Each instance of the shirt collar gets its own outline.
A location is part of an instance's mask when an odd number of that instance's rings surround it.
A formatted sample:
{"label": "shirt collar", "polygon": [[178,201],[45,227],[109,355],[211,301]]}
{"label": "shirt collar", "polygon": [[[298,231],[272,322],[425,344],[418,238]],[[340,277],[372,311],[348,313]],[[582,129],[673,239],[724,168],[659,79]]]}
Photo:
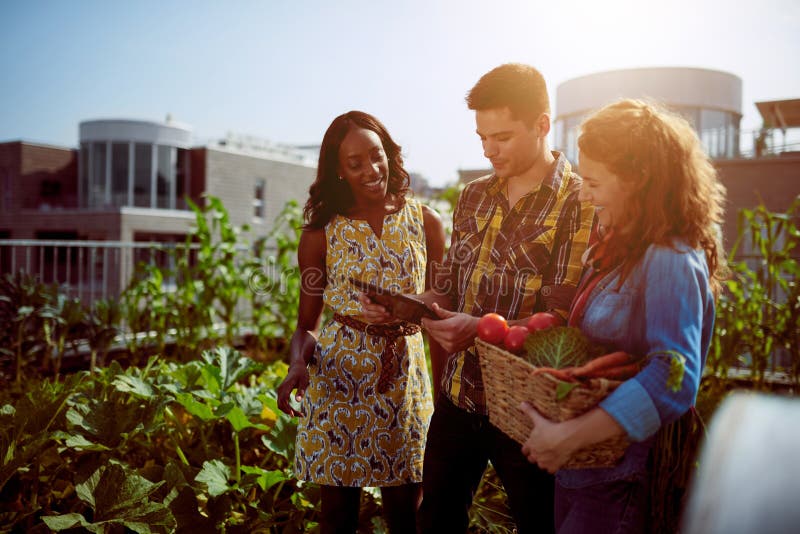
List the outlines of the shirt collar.
{"label": "shirt collar", "polygon": [[[563,187],[567,182],[566,178],[571,172],[571,165],[563,153],[556,151],[550,151],[555,159],[555,162],[549,175],[544,178],[541,185],[549,188],[558,195]],[[494,196],[505,196],[507,178],[501,178],[493,173],[487,188],[487,194]]]}

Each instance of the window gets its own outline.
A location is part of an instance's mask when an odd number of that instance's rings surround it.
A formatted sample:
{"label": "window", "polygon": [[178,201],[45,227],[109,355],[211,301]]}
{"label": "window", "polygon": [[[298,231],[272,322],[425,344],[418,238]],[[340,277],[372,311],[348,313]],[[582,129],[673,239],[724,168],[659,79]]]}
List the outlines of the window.
{"label": "window", "polygon": [[2,194],[0,197],[0,207],[4,210],[10,210],[12,201],[12,192],[11,175],[10,171],[4,168],[0,168],[0,185]]}
{"label": "window", "polygon": [[164,209],[168,209],[173,207],[174,203],[171,198],[173,191],[173,184],[175,180],[175,160],[174,155],[175,149],[170,146],[157,146],[157,192],[156,207]]}
{"label": "window", "polygon": [[255,183],[253,204],[254,208],[254,217],[263,220],[265,216],[264,195],[265,197],[266,181],[263,179],[257,179]]}
{"label": "window", "polygon": [[177,149],[176,175],[175,182],[176,209],[187,210],[186,196],[189,194],[187,181],[189,178],[189,173],[190,151],[186,149]]}
{"label": "window", "polygon": [[88,197],[88,203],[89,207],[101,207],[105,205],[106,173],[106,165],[107,151],[105,142],[94,142],[92,145],[92,151],[90,167]]}
{"label": "window", "polygon": [[140,207],[151,207],[151,183],[152,153],[152,146],[148,144],[144,144],[136,143],[135,148],[134,192],[134,205]]}
{"label": "window", "polygon": [[57,180],[53,180],[45,179],[40,184],[40,197],[45,200],[50,199],[54,199],[58,200],[61,194],[62,183]]}
{"label": "window", "polygon": [[90,156],[90,143],[81,143],[79,168],[80,170],[79,182],[80,202],[80,207],[88,207],[89,190]]}
{"label": "window", "polygon": [[111,201],[113,206],[124,206],[128,204],[128,180],[129,158],[129,150],[128,143],[112,143],[112,175],[111,179],[112,189]]}

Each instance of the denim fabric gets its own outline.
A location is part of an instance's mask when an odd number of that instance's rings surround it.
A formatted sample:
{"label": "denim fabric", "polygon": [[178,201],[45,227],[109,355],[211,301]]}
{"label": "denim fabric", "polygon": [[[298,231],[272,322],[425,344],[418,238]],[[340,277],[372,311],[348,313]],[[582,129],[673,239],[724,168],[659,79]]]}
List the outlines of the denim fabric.
{"label": "denim fabric", "polygon": [[555,514],[556,529],[559,534],[640,534],[646,531],[646,515],[648,496],[646,479],[642,477],[603,483],[577,489],[568,489],[556,483]]}
{"label": "denim fabric", "polygon": [[457,407],[444,395],[440,395],[436,404],[427,441],[423,472],[423,500],[418,516],[418,532],[428,534],[465,533],[468,523],[468,512],[474,495],[489,459],[505,487],[510,508],[520,534],[553,532],[553,502],[554,480],[551,475],[528,462],[521,452],[521,446],[489,423],[487,416],[469,412]]}
{"label": "denim fabric", "polygon": [[[646,366],[639,374],[621,385],[600,404],[625,430],[633,442],[618,466],[606,469],[561,470],[556,475],[558,482],[565,487],[575,488],[627,478],[638,473],[644,473],[653,436],[661,426],[676,420],[691,407],[695,400],[712,333],[715,310],[704,253],[679,242],[673,247],[651,246],[639,264],[620,285],[620,270],[614,270],[598,283],[589,298],[580,328],[593,342],[604,345],[610,351],[622,350],[632,354],[646,356]],[[685,357],[685,374],[679,391],[673,392],[667,385],[672,351]]]}

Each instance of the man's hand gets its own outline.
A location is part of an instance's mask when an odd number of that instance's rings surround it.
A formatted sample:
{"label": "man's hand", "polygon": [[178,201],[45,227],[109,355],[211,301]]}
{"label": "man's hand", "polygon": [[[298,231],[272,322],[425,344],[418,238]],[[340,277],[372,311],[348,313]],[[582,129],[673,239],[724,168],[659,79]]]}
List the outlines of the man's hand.
{"label": "man's hand", "polygon": [[422,325],[433,339],[437,342],[449,353],[454,353],[466,349],[472,345],[477,334],[477,325],[479,318],[463,313],[454,312],[441,308],[437,303],[433,303],[432,308],[441,319],[437,320],[422,318]]}
{"label": "man's hand", "polygon": [[295,401],[301,402],[309,383],[309,377],[307,367],[302,364],[294,364],[290,366],[286,377],[277,389],[278,407],[284,412],[291,416],[300,416],[304,415],[302,411],[296,410],[292,407],[290,400],[291,392],[296,389]]}
{"label": "man's hand", "polygon": [[540,467],[554,474],[559,468],[565,464],[576,450],[572,444],[573,440],[569,440],[565,431],[566,423],[555,423],[545,418],[535,408],[524,402],[520,404],[520,409],[533,421],[533,428],[521,451],[531,463],[536,463]]}

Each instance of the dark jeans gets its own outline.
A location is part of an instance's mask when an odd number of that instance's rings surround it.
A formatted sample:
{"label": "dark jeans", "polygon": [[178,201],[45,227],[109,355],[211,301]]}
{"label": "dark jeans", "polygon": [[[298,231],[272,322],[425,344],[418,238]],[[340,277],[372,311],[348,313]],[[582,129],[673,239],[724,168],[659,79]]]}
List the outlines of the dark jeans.
{"label": "dark jeans", "polygon": [[521,446],[489,423],[487,416],[470,413],[453,405],[443,394],[437,401],[428,433],[423,470],[423,499],[419,514],[419,533],[464,533],[468,525],[468,512],[475,492],[490,459],[506,490],[510,508],[520,534],[553,532],[553,503],[554,481],[552,476],[526,460],[521,451]]}
{"label": "dark jeans", "polygon": [[[321,506],[320,529],[321,534],[355,534],[358,529],[361,493],[361,487],[338,487],[321,485]],[[421,483],[410,483],[401,485],[381,488],[383,515],[391,534],[414,534],[416,529],[415,520],[421,496]]]}
{"label": "dark jeans", "polygon": [[642,480],[621,480],[593,485],[576,489],[567,489],[556,482],[555,499],[555,516],[557,532],[561,534],[637,534],[646,532],[646,519],[648,508],[648,485]]}

